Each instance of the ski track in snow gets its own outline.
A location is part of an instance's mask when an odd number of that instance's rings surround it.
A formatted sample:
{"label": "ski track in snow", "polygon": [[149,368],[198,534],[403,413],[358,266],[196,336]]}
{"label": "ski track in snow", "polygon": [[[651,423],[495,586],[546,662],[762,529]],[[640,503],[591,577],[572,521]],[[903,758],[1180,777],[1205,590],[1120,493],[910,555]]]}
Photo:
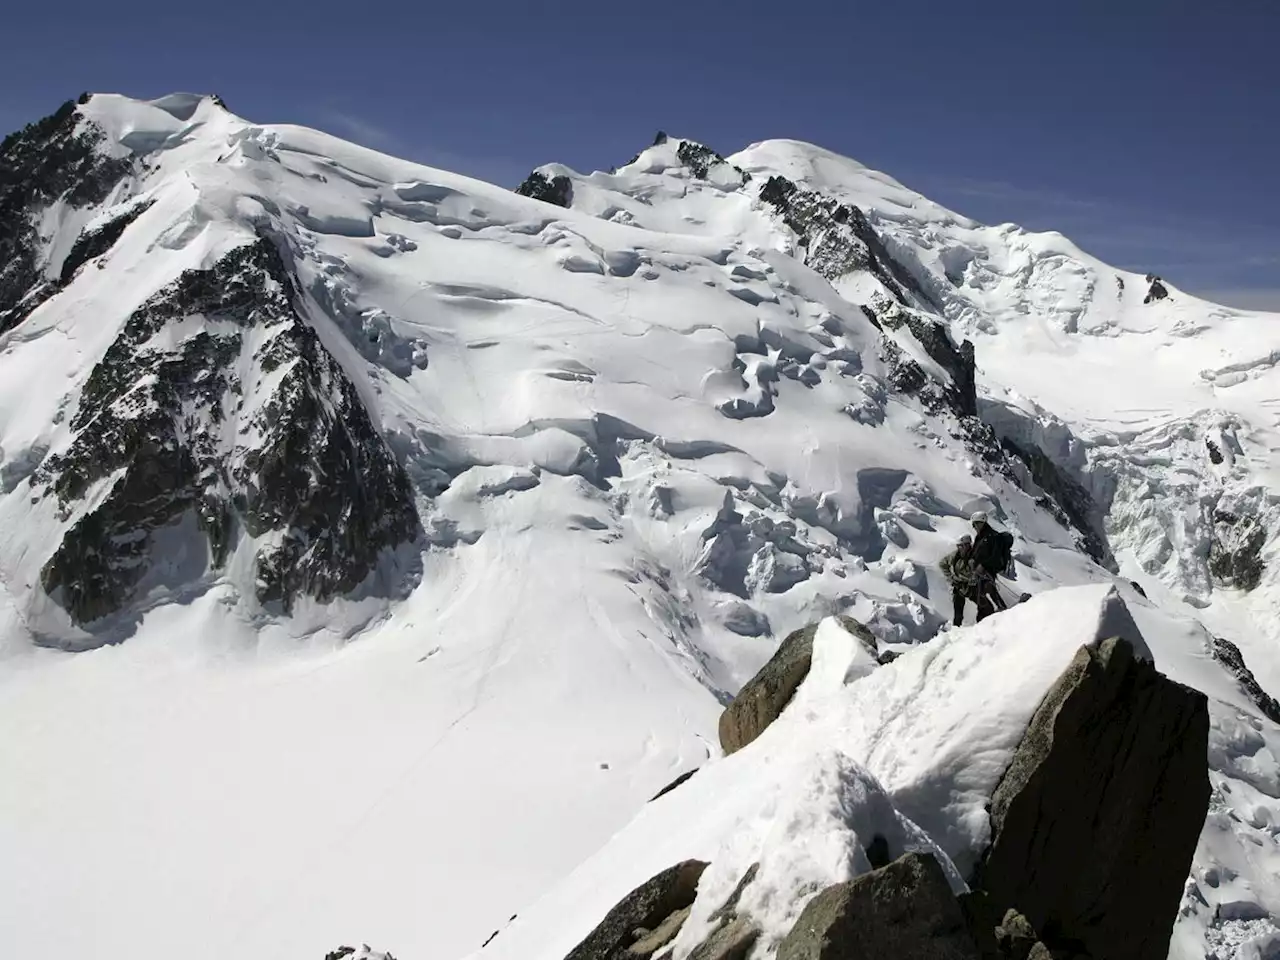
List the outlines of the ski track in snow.
{"label": "ski track in snow", "polygon": [[[115,142],[153,151],[130,200],[46,214],[64,256],[79,229],[120,202],[153,201],[110,250],[0,341],[0,525],[0,664],[0,896],[0,933],[15,952],[107,958],[320,956],[342,943],[368,941],[403,958],[463,957],[520,912],[483,956],[558,959],[632,886],[684,855],[719,852],[688,937],[753,857],[771,856],[777,893],[816,871],[826,881],[863,869],[855,833],[874,827],[928,846],[888,808],[906,810],[959,865],[973,852],[976,794],[964,793],[948,820],[911,793],[911,748],[928,753],[933,672],[987,644],[1024,683],[1004,690],[1010,714],[977,779],[990,779],[1035,696],[1037,619],[1087,618],[1113,581],[1163,671],[1211,696],[1213,801],[1170,950],[1178,960],[1263,956],[1280,912],[1280,735],[1209,655],[1213,634],[1236,642],[1263,688],[1280,695],[1280,576],[1275,575],[1280,405],[1277,317],[1208,305],[1180,292],[1148,305],[1144,277],[1109,268],[1058,235],[974,223],[870,169],[807,144],[768,140],[727,158],[753,176],[748,184],[718,164],[700,181],[678,162],[675,141],[651,147],[612,174],[541,168],[573,181],[570,210],[294,127],[249,124],[208,101],[149,103],[97,95],[83,108]],[[158,586],[108,628],[78,629],[38,589],[40,570],[69,523],[28,482],[43,457],[66,446],[81,386],[135,307],[186,269],[207,267],[260,229],[278,239],[298,277],[307,318],[349,375],[415,485],[427,540],[420,582],[395,602],[367,592],[274,618],[252,604],[252,572],[233,567],[177,589]],[[858,207],[924,291],[910,300],[976,344],[981,409],[1004,437],[1036,446],[1099,505],[1119,580],[1082,555],[1071,532],[953,436],[949,421],[892,389],[878,331],[860,308],[889,292],[867,271],[831,284],[797,259],[796,237],[756,194],[773,173]],[[763,665],[786,632],[836,611],[865,621],[899,663],[802,700],[754,748],[721,762],[714,744],[721,701]],[[980,507],[1017,535],[1018,586],[1042,598],[985,626],[931,638],[950,616],[949,591],[936,566]],[[1213,582],[1206,563],[1217,510],[1251,510],[1267,525],[1262,583],[1248,595]],[[934,376],[940,369],[904,327],[888,336]],[[784,846],[761,833],[760,798],[773,802]],[[1053,656],[1068,657],[1089,630],[1065,624]],[[657,805],[646,800],[692,767],[706,770]],[[832,813],[843,790],[863,799],[849,823]],[[716,785],[740,781],[741,804],[711,802]],[[776,933],[791,918],[757,904]],[[891,692],[896,712],[863,698]],[[901,743],[871,729],[916,731]]]}

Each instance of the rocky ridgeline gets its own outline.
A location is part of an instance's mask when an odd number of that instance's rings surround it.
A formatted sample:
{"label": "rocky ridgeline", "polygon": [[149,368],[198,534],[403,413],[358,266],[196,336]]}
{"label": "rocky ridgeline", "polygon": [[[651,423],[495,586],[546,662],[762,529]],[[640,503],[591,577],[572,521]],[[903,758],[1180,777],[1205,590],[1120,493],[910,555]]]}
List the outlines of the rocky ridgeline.
{"label": "rocky ridgeline", "polygon": [[[47,276],[42,252],[46,241],[37,230],[38,215],[59,200],[73,209],[101,204],[133,169],[133,159],[110,157],[102,148],[106,136],[100,128],[77,112],[77,104],[68,100],[55,113],[5,137],[0,146],[0,334],[18,325],[71,275],[64,269],[60,278]],[[97,255],[80,248],[80,262]]]}
{"label": "rocky ridgeline", "polygon": [[[894,257],[861,209],[817,192],[804,190],[785,177],[774,175],[762,187],[759,198],[774,207],[798,237],[805,263],[833,283],[855,271],[870,271],[896,299],[880,295],[863,308],[870,321],[886,333],[880,347],[889,370],[891,384],[899,392],[917,397],[930,412],[954,415],[954,432],[990,467],[1029,492],[1074,535],[1079,546],[1104,568],[1116,569],[1111,549],[1096,517],[1099,512],[1089,493],[1062,471],[1038,448],[1020,446],[998,435],[978,414],[975,349],[972,341],[954,342],[942,309],[901,262]],[[951,380],[940,385],[889,336],[890,331],[908,333]],[[910,306],[911,297],[936,311],[938,315]]]}
{"label": "rocky ridgeline", "polygon": [[[137,309],[84,385],[70,425],[75,434],[68,448],[47,458],[33,476],[33,486],[56,498],[64,518],[77,517],[42,570],[43,588],[81,624],[121,609],[148,573],[155,532],[191,515],[208,545],[210,568],[222,568],[242,537],[252,538],[258,600],[288,608],[298,594],[324,599],[353,589],[372,571],[381,550],[413,539],[420,527],[407,478],[375,428],[352,382],[292,306],[293,284],[272,242],[264,237],[228,253],[209,270],[189,270]],[[86,496],[101,482],[109,486],[85,507]]]}
{"label": "rocky ridgeline", "polygon": [[1241,688],[1264,716],[1280,725],[1280,702],[1264,690],[1245,661],[1243,655],[1238,646],[1223,638],[1215,637],[1212,643],[1212,652],[1215,660],[1222,664],[1230,674],[1235,677]]}
{"label": "rocky ridgeline", "polygon": [[[776,949],[777,960],[852,960],[870,957],[935,958],[939,960],[1163,960],[1210,796],[1206,764],[1210,715],[1204,695],[1166,679],[1124,640],[1112,639],[1083,647],[1040,702],[990,801],[991,841],[959,898],[953,893],[941,865],[929,854],[908,851],[895,859],[883,837],[868,838],[865,851],[873,870],[816,893]],[[565,960],[670,960],[675,939],[690,914],[706,863],[694,860],[672,866],[627,894]],[[722,747],[729,754],[751,742],[782,713],[809,670],[815,627],[795,632],[725,711],[720,724]],[[761,933],[750,916],[737,913],[739,899],[756,879],[758,863],[744,874],[732,895],[713,913],[711,932],[687,955],[692,960],[745,960]],[[860,624],[843,624],[873,654],[876,641]]]}
{"label": "rocky ridgeline", "polygon": [[913,275],[893,257],[861,209],[817,192],[802,189],[785,177],[774,175],[763,186],[759,195],[761,200],[773,206],[796,235],[804,253],[803,262],[832,282],[853,272],[865,270],[873,274],[901,302],[905,303],[907,289],[928,304],[933,302]]}
{"label": "rocky ridgeline", "polygon": [[534,171],[515,189],[517,194],[566,208],[572,205],[572,183],[568,177],[560,175],[549,178],[539,171]]}
{"label": "rocky ridgeline", "polygon": [[[681,140],[677,148],[677,158],[697,178],[706,179],[712,169],[719,165],[730,166],[744,184],[751,181],[750,175],[735,165],[731,164],[719,153],[706,145],[690,140]],[[664,138],[654,142],[665,142],[665,136],[660,134]]]}

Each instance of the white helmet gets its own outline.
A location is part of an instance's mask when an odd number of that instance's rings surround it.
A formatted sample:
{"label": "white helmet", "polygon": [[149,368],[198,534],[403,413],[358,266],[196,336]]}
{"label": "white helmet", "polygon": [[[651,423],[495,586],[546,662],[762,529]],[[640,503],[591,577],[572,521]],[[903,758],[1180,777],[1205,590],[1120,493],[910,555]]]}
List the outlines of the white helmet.
{"label": "white helmet", "polygon": [[976,526],[976,525],[988,522],[988,516],[986,512],[978,511],[973,513],[970,519],[972,524]]}

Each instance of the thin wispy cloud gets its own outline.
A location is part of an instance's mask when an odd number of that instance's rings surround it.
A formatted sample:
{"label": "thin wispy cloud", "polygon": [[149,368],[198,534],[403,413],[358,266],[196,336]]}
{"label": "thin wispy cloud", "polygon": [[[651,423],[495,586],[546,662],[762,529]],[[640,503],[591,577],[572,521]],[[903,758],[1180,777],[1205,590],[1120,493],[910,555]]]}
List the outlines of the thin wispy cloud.
{"label": "thin wispy cloud", "polygon": [[342,135],[364,145],[387,151],[393,151],[404,146],[402,139],[391,131],[383,127],[342,111],[326,108],[320,115],[320,120]]}
{"label": "thin wispy cloud", "polygon": [[1022,186],[1004,181],[993,181],[963,178],[929,178],[934,180],[935,186],[956,195],[1023,204],[1027,203],[1050,207],[1085,210],[1101,209],[1104,205],[1102,201],[1074,196],[1048,189]]}
{"label": "thin wispy cloud", "polygon": [[335,134],[380,151],[430,166],[504,186],[513,186],[526,176],[529,168],[523,163],[508,157],[484,155],[466,155],[430,144],[424,144],[398,131],[366,120],[342,109],[326,108],[320,112],[317,119],[321,125]]}

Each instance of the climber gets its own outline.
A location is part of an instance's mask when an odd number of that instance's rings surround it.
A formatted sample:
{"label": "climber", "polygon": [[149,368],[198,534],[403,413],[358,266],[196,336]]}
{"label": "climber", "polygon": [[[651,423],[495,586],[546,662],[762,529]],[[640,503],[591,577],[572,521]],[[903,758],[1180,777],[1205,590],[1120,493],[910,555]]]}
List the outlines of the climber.
{"label": "climber", "polygon": [[[1007,532],[996,531],[990,524],[986,513],[980,511],[973,514],[971,519],[974,529],[973,555],[977,571],[977,592],[980,600],[985,597],[995,610],[1004,610],[1008,607],[997,589],[996,577],[1005,574],[1011,565],[1012,557],[1013,535]],[[979,620],[982,615],[979,609]]]}
{"label": "climber", "polygon": [[961,538],[955,551],[944,558],[940,565],[943,572],[952,589],[953,625],[960,626],[963,620],[965,600],[973,602],[977,610],[977,619],[981,620],[992,611],[991,603],[979,592],[979,568],[975,558],[973,538],[967,535]]}
{"label": "climber", "polygon": [[962,624],[965,600],[973,602],[976,608],[976,620],[980,621],[993,612],[1008,609],[997,588],[996,577],[1003,574],[1012,566],[1012,534],[994,530],[990,525],[986,514],[978,511],[970,517],[976,534],[962,537],[955,551],[942,561],[941,568],[952,588],[953,621],[956,626]]}

